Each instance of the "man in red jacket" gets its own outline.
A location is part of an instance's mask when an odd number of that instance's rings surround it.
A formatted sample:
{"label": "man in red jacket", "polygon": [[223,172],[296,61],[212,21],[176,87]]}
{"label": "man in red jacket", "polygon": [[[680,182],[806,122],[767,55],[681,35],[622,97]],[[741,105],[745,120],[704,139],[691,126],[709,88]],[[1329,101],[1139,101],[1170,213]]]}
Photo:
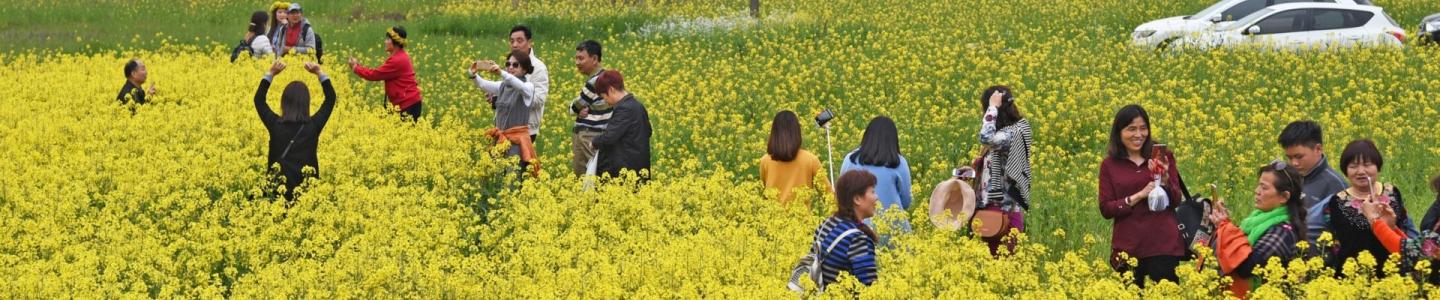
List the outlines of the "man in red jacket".
{"label": "man in red jacket", "polygon": [[406,31],[403,27],[393,27],[386,31],[386,38],[384,42],[385,50],[391,55],[380,67],[373,69],[367,68],[361,65],[358,60],[352,57],[349,62],[355,74],[368,81],[384,81],[386,94],[390,104],[399,108],[403,115],[411,119],[418,119],[421,113],[422,105],[422,96],[415,77],[412,61],[404,49],[408,43]]}

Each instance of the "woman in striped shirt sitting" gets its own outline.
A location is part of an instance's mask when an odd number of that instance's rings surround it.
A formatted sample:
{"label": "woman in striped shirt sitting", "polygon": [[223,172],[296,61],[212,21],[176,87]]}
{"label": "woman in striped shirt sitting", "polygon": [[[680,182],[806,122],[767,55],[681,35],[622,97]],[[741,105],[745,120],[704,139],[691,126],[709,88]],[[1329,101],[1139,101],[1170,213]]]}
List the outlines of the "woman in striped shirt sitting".
{"label": "woman in striped shirt sitting", "polygon": [[875,191],[877,180],[875,176],[864,170],[853,170],[845,173],[838,178],[835,187],[837,211],[823,222],[816,231],[815,238],[818,242],[812,251],[823,262],[820,266],[821,280],[817,284],[822,291],[826,285],[835,282],[840,271],[850,272],[861,284],[872,285],[878,276],[875,252],[876,233],[861,221],[875,215],[878,198]]}

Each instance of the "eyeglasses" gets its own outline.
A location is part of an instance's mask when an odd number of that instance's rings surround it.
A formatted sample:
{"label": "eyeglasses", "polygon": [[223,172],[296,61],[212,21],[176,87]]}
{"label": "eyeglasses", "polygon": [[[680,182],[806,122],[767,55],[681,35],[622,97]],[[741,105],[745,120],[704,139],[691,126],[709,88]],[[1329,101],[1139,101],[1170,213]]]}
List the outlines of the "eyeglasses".
{"label": "eyeglasses", "polygon": [[1297,182],[1285,170],[1289,169],[1288,165],[1285,161],[1280,159],[1275,159],[1268,165],[1277,173],[1283,174],[1292,186],[1298,186]]}
{"label": "eyeglasses", "polygon": [[509,62],[507,63],[508,67],[512,67],[517,68],[521,67],[520,63],[516,62]]}

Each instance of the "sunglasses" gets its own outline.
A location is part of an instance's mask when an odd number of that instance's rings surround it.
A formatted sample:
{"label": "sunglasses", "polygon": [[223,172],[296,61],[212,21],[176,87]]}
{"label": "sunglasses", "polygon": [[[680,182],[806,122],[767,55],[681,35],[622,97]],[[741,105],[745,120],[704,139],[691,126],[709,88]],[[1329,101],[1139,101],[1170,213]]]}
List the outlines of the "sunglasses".
{"label": "sunglasses", "polygon": [[1277,159],[1272,161],[1269,165],[1275,172],[1281,174],[1286,177],[1291,186],[1296,186],[1296,181],[1285,170],[1289,169],[1288,165],[1285,161],[1280,159]]}
{"label": "sunglasses", "polygon": [[519,68],[521,67],[521,64],[517,62],[508,62],[507,65],[508,67]]}

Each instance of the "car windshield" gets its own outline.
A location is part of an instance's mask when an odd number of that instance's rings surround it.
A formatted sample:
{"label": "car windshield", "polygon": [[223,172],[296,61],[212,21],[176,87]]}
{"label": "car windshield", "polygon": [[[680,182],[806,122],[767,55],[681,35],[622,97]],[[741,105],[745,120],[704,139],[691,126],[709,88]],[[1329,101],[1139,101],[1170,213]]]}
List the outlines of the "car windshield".
{"label": "car windshield", "polygon": [[1228,8],[1233,4],[1233,1],[1220,1],[1210,6],[1195,14],[1185,17],[1185,19],[1190,20],[1195,20],[1204,16],[1209,15]]}
{"label": "car windshield", "polygon": [[1275,10],[1269,8],[1265,8],[1250,14],[1219,30],[1232,30],[1243,26],[1247,26],[1256,22],[1256,20],[1268,15]]}

